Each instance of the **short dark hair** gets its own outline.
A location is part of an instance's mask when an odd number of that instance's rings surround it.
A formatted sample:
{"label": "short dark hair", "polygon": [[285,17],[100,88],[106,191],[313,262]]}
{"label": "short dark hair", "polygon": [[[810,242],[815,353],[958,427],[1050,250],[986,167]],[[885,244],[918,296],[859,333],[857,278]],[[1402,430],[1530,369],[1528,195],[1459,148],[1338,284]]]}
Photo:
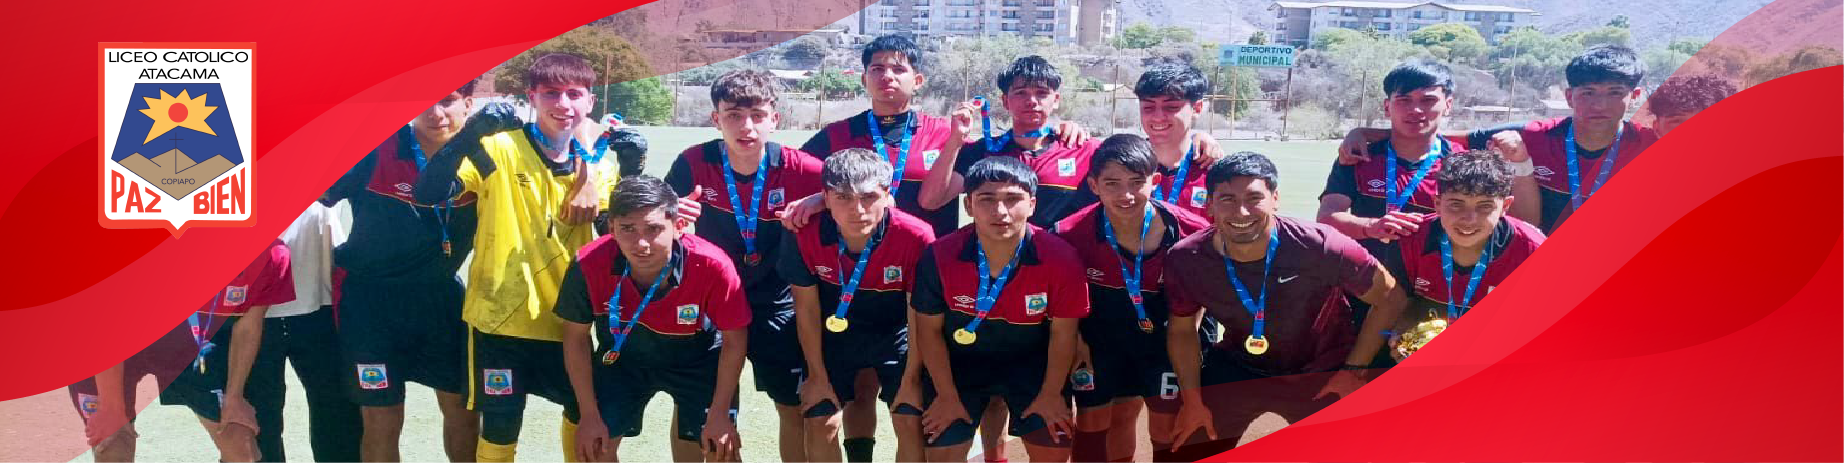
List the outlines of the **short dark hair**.
{"label": "short dark hair", "polygon": [[649,212],[656,209],[663,209],[668,220],[678,218],[677,203],[679,197],[666,182],[656,177],[645,175],[622,178],[612,191],[608,207],[608,214],[611,218],[624,216],[637,212]]}
{"label": "short dark hair", "polygon": [[1456,88],[1449,68],[1444,64],[1418,59],[1414,59],[1400,64],[1386,74],[1381,84],[1387,98],[1405,94],[1420,89],[1432,87],[1441,87],[1448,96],[1452,96]]}
{"label": "short dark hair", "polygon": [[855,192],[857,187],[867,182],[883,185],[887,189],[895,170],[889,162],[871,150],[860,148],[850,148],[835,152],[825,159],[821,173],[822,185],[826,191],[837,192]]}
{"label": "short dark hair", "polygon": [[884,35],[874,39],[863,48],[861,55],[861,66],[868,68],[876,53],[883,52],[894,52],[902,55],[908,62],[909,66],[918,72],[922,72],[924,57],[921,48],[910,38],[900,35]]}
{"label": "short dark hair", "polygon": [[1209,90],[1209,83],[1199,70],[1192,66],[1182,63],[1163,63],[1148,69],[1139,77],[1134,89],[1134,94],[1142,100],[1160,96],[1179,98],[1192,102],[1201,101]]}
{"label": "short dark hair", "polygon": [[1695,74],[1669,77],[1648,97],[1647,104],[1650,112],[1661,117],[1693,114],[1706,109],[1721,100],[1738,92],[1737,87],[1731,82],[1719,76],[1708,74]]}
{"label": "short dark hair", "polygon": [[1029,166],[1019,159],[1003,156],[993,156],[982,159],[971,166],[964,175],[964,192],[971,194],[987,183],[1007,183],[1019,185],[1034,197],[1037,189],[1038,179],[1036,174]]}
{"label": "short dark hair", "polygon": [[593,86],[598,78],[596,72],[587,60],[579,56],[568,53],[549,53],[534,59],[525,74],[526,91],[534,91],[541,85],[573,86],[588,87]]}
{"label": "short dark hair", "polygon": [[1262,154],[1246,151],[1242,151],[1230,155],[1215,162],[1210,168],[1206,176],[1206,180],[1209,191],[1213,194],[1219,184],[1231,182],[1237,177],[1252,177],[1266,181],[1269,191],[1278,191],[1278,185],[1277,181],[1278,173],[1276,168],[1269,158]]}
{"label": "short dark hair", "polygon": [[741,107],[773,106],[777,100],[777,81],[771,74],[765,71],[744,69],[729,72],[720,76],[712,82],[710,91],[713,107],[721,107],[721,102],[731,102],[734,106]]}
{"label": "short dark hair", "polygon": [[1441,169],[1436,175],[1438,191],[1446,193],[1487,196],[1500,198],[1510,196],[1512,192],[1513,175],[1509,166],[1498,152],[1482,150],[1471,150],[1443,157]]}
{"label": "short dark hair", "polygon": [[1034,83],[1040,83],[1054,90],[1058,90],[1062,81],[1062,77],[1059,71],[1041,56],[1032,55],[1018,58],[1007,69],[998,75],[996,83],[1000,92],[1009,92],[1013,86]]}
{"label": "short dark hair", "polygon": [[471,98],[476,90],[479,79],[471,79],[457,89],[453,92],[458,94],[464,98]]}
{"label": "short dark hair", "polygon": [[1603,44],[1592,47],[1570,61],[1565,68],[1565,75],[1568,86],[1572,88],[1593,84],[1620,84],[1637,89],[1646,72],[1645,64],[1632,49],[1623,46]]}
{"label": "short dark hair", "polygon": [[1137,175],[1150,176],[1158,171],[1158,165],[1155,159],[1149,141],[1139,135],[1131,134],[1116,134],[1105,139],[1095,151],[1089,162],[1088,177],[1097,179],[1107,164],[1113,163]]}

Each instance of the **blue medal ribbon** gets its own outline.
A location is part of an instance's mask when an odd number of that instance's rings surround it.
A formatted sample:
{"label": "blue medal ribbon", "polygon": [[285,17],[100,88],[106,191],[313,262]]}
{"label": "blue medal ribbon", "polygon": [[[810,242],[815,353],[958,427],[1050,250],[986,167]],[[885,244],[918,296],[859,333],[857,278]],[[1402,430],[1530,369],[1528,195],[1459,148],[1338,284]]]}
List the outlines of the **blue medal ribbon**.
{"label": "blue medal ribbon", "polygon": [[[451,196],[442,204],[431,207],[438,222],[442,240],[441,246],[445,256],[452,256],[452,246],[449,231],[449,225],[453,212],[453,200]],[[410,148],[416,162],[419,175],[425,170],[428,163],[427,156],[413,133],[409,138]],[[413,213],[417,212],[416,206],[411,205]]]}
{"label": "blue medal ribbon", "polygon": [[[845,319],[870,257],[877,243],[876,237],[867,237],[866,243],[858,258],[848,279],[841,276],[843,282],[841,296],[832,318]],[[843,262],[845,259],[847,246],[841,237],[838,247],[838,261]]]}
{"label": "blue medal ribbon", "polygon": [[[1129,270],[1125,258],[1119,256],[1118,251],[1114,252],[1120,265],[1123,282],[1135,311],[1139,327],[1144,332],[1153,332],[1153,326],[1146,313],[1142,291],[1142,284],[1144,273],[1143,261],[1145,254],[1145,241],[1156,213],[1152,205],[1148,203],[1143,205],[1145,210],[1139,235],[1140,239],[1138,252],[1134,256],[1133,266]],[[1114,250],[1121,248],[1108,216],[1101,214],[1096,217],[1103,223],[1104,236]]]}
{"label": "blue medal ribbon", "polygon": [[[991,122],[989,106],[983,96],[977,96],[973,99],[979,102],[982,121],[982,137],[988,154],[997,154],[1008,144],[1012,141],[1014,134],[1009,130],[999,137],[993,137],[991,130]],[[1024,134],[1022,138],[1040,138],[1054,136],[1054,130],[1049,127],[1042,127]]]}
{"label": "blue medal ribbon", "polygon": [[622,286],[630,280],[631,266],[624,269],[609,301],[608,315],[610,332],[613,338],[609,351],[604,356],[604,364],[610,364],[617,358],[629,334],[646,309],[650,304],[661,281],[665,280],[670,264],[666,268],[662,268],[653,280],[636,309],[632,317],[624,322],[620,319],[619,314],[621,310],[620,303]]}
{"label": "blue medal ribbon", "polygon": [[1578,148],[1576,142],[1576,125],[1578,121],[1571,121],[1569,132],[1565,139],[1572,206],[1576,210],[1590,197],[1609,179],[1618,156],[1618,150],[1624,130],[1624,120],[1617,129],[1614,140],[1608,147],[1605,155],[1601,162],[1600,167],[1596,180],[1591,189],[1584,193],[1581,189]]}
{"label": "blue medal ribbon", "polygon": [[[606,131],[594,141],[593,151],[585,149],[575,137],[570,137],[570,144],[568,154],[571,160],[582,159],[589,164],[599,163],[608,149],[610,137]],[[548,148],[552,146],[547,137],[538,129],[536,123],[526,124],[526,129],[542,148]]]}
{"label": "blue medal ribbon", "polygon": [[[1455,264],[1451,242],[1446,233],[1442,232],[1440,240],[1442,251],[1442,267],[1447,289],[1447,312],[1449,321],[1459,318],[1464,311],[1469,311],[1474,292],[1486,271],[1488,265],[1493,257],[1491,250],[1492,239],[1488,238],[1485,248],[1481,250],[1481,254],[1472,271],[1464,293],[1460,297],[1458,304],[1455,303],[1455,295],[1453,291],[1454,269]],[[1492,236],[1496,237],[1496,226]]]}
{"label": "blue medal ribbon", "polygon": [[1000,275],[995,279],[990,276],[990,270],[989,261],[986,253],[975,237],[969,238],[976,240],[974,244],[978,250],[979,285],[977,290],[976,309],[976,316],[962,329],[967,332],[976,332],[980,324],[988,315],[1002,291],[1012,276],[1017,265],[1022,258],[1020,254],[1024,243],[1031,238],[1028,230],[1015,249],[1011,259],[1001,271]]}
{"label": "blue medal ribbon", "polygon": [[893,168],[893,176],[890,186],[890,194],[893,198],[900,189],[903,176],[906,170],[906,162],[911,149],[911,143],[915,129],[914,124],[915,113],[913,111],[906,114],[903,124],[903,132],[899,144],[897,156],[893,158],[889,157],[881,129],[872,112],[866,111],[867,128],[873,142],[875,152],[891,161]]}
{"label": "blue medal ribbon", "polygon": [[735,175],[728,154],[726,142],[719,141],[722,154],[722,165],[724,179],[731,207],[735,209],[733,216],[738,226],[745,248],[745,265],[753,266],[760,262],[760,256],[756,250],[756,240],[764,187],[768,181],[767,176],[769,167],[768,160],[769,153],[763,152],[755,176],[750,204],[745,208],[742,204],[737,192]]}
{"label": "blue medal ribbon", "polygon": [[[1385,142],[1389,159],[1386,163],[1385,190],[1387,211],[1393,212],[1402,210],[1409,203],[1427,174],[1431,172],[1431,168],[1443,155],[1447,150],[1446,141],[1438,138],[1436,143],[1431,143],[1427,153],[1416,165],[1416,171],[1409,180],[1407,184],[1401,187],[1396,183],[1398,158],[1393,143]],[[1398,195],[1398,189],[1404,190]]]}
{"label": "blue medal ribbon", "polygon": [[223,290],[219,291],[212,299],[205,315],[202,321],[199,313],[195,311],[188,316],[187,321],[190,332],[198,348],[197,354],[194,365],[202,375],[206,372],[206,356],[215,346],[210,340],[206,330],[210,328],[212,323],[215,319],[215,312],[221,301]]}
{"label": "blue medal ribbon", "polygon": [[1225,247],[1224,258],[1228,278],[1232,284],[1243,306],[1253,317],[1252,336],[1256,338],[1264,338],[1265,328],[1265,306],[1268,286],[1267,281],[1278,246],[1278,224],[1271,224],[1268,247],[1264,262],[1263,273],[1261,279],[1262,287],[1258,298],[1251,298],[1249,292],[1244,284],[1237,275],[1234,263],[1229,257],[1227,247]]}
{"label": "blue medal ribbon", "polygon": [[1174,177],[1167,179],[1170,191],[1168,196],[1167,187],[1155,187],[1152,198],[1156,200],[1171,202],[1175,204],[1179,202],[1189,166],[1193,161],[1195,150],[1195,144],[1187,148],[1187,153],[1177,168]]}

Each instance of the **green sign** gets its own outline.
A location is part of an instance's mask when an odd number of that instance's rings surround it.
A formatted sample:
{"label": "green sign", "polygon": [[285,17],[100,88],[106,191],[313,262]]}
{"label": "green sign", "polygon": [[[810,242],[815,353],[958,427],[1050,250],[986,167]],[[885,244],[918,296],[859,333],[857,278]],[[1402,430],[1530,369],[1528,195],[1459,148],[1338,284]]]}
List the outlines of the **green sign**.
{"label": "green sign", "polygon": [[1221,66],[1262,67],[1292,67],[1294,63],[1295,49],[1290,46],[1244,45],[1226,45],[1222,50],[1219,62]]}

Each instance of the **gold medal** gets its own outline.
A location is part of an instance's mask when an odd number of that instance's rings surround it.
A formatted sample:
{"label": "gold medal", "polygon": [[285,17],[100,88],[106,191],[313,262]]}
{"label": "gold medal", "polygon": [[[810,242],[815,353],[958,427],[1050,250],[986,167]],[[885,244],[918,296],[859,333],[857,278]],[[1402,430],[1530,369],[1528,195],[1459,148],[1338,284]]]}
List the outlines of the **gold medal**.
{"label": "gold medal", "polygon": [[1270,345],[1265,336],[1259,337],[1251,335],[1245,341],[1245,347],[1246,351],[1253,355],[1261,355],[1269,349]]}
{"label": "gold medal", "polygon": [[826,318],[825,325],[829,331],[837,333],[846,331],[849,326],[849,321],[836,315]]}
{"label": "gold medal", "polygon": [[952,338],[958,343],[964,345],[970,345],[977,341],[977,334],[964,328],[955,331]]}
{"label": "gold medal", "polygon": [[612,365],[618,359],[619,355],[619,351],[609,350],[611,351],[606,352],[601,360],[602,364],[607,365]]}

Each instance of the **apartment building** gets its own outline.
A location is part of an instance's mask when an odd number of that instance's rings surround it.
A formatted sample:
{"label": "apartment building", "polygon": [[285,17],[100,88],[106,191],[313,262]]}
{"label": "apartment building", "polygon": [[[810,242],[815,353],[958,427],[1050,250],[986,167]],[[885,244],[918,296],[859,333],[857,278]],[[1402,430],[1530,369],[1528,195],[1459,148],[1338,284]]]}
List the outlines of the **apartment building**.
{"label": "apartment building", "polygon": [[1390,36],[1403,37],[1421,28],[1442,23],[1460,23],[1475,28],[1488,42],[1497,43],[1497,37],[1519,27],[1535,25],[1534,17],[1541,14],[1533,10],[1499,5],[1418,2],[1335,1],[1320,2],[1278,1],[1268,8],[1275,13],[1274,25],[1270,32],[1272,43],[1283,43],[1301,47],[1308,46],[1317,34],[1330,29],[1371,29]]}
{"label": "apartment building", "polygon": [[1116,29],[1116,0],[884,0],[870,5],[860,13],[863,25],[861,33],[870,35],[905,34],[921,39],[969,36],[1017,35],[1028,37],[1047,37],[1060,44],[1091,44],[1112,39]]}

